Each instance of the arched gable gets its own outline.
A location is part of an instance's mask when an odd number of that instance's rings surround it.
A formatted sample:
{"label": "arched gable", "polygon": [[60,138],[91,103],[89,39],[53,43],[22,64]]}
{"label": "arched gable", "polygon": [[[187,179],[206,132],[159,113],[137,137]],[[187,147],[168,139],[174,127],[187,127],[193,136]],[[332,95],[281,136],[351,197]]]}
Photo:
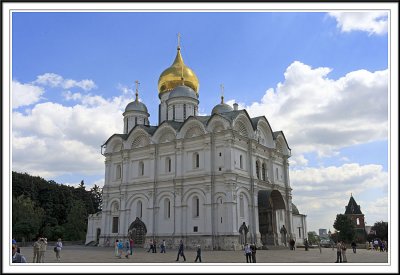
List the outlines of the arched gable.
{"label": "arched gable", "polygon": [[252,124],[250,119],[248,115],[246,115],[248,114],[243,112],[236,117],[233,122],[233,129],[241,135],[247,137],[252,138],[254,134],[253,132],[254,132]]}
{"label": "arched gable", "polygon": [[126,142],[125,141],[126,146],[124,147],[129,148],[134,148],[143,147],[149,145],[151,141],[150,139],[150,135],[143,129],[139,127],[135,126],[134,130],[132,131],[131,132]]}
{"label": "arched gable", "polygon": [[225,201],[226,203],[226,194],[222,192],[217,192],[214,196],[215,200],[214,198],[214,203],[218,203],[220,198],[222,198],[224,203]]}
{"label": "arched gable", "polygon": [[157,195],[156,199],[156,203],[159,207],[161,202],[162,204],[162,201],[166,198],[168,198],[171,202],[172,204],[174,200],[173,192],[169,191],[165,191],[161,192],[161,193]]}
{"label": "arched gable", "polygon": [[262,117],[257,123],[257,130],[260,136],[260,143],[270,148],[274,148],[274,139],[272,130],[269,123],[265,117]]}
{"label": "arched gable", "polygon": [[115,198],[111,199],[108,203],[108,210],[113,214],[118,213],[120,208],[120,202],[118,198]]}
{"label": "arched gable", "polygon": [[206,133],[206,130],[203,124],[194,117],[189,117],[184,123],[180,129],[178,134],[178,138],[189,138],[195,136],[202,135]]}
{"label": "arched gable", "polygon": [[291,154],[291,150],[288,145],[285,137],[281,131],[277,133],[275,139],[275,147],[277,151],[282,153],[283,155],[290,156]]}
{"label": "arched gable", "polygon": [[117,136],[112,136],[107,143],[106,149],[105,151],[106,155],[107,153],[111,153],[118,152],[124,149],[124,144],[123,146],[124,141],[121,137]]}
{"label": "arched gable", "polygon": [[165,121],[159,126],[153,135],[153,137],[152,138],[155,143],[163,143],[172,141],[176,139],[176,133],[175,129],[171,126]]}
{"label": "arched gable", "polygon": [[228,129],[230,126],[229,121],[225,118],[218,114],[214,114],[208,121],[206,127],[207,131],[210,132],[217,132]]}

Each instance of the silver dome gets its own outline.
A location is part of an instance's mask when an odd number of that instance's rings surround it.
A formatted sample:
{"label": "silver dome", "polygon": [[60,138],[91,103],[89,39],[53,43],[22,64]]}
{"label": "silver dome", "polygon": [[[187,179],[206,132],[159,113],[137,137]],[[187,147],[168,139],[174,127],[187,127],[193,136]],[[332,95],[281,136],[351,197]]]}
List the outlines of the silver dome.
{"label": "silver dome", "polygon": [[126,107],[125,112],[130,111],[139,111],[143,112],[148,113],[148,109],[147,109],[146,105],[141,102],[137,100],[130,102]]}
{"label": "silver dome", "polygon": [[198,99],[197,98],[196,92],[191,88],[186,86],[180,85],[182,86],[178,86],[172,90],[168,98],[168,99],[180,97],[189,97],[194,99]]}
{"label": "silver dome", "polygon": [[233,111],[233,109],[230,105],[223,103],[216,105],[212,110],[212,115],[216,113],[222,113],[229,112]]}

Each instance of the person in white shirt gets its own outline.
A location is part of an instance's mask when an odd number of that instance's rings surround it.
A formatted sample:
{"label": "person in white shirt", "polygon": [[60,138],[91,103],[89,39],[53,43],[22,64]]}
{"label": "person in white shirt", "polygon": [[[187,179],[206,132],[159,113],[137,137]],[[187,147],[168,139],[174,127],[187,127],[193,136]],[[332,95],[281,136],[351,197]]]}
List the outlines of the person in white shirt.
{"label": "person in white shirt", "polygon": [[61,238],[59,238],[56,244],[56,251],[55,249],[57,261],[60,261],[60,256],[61,250],[63,246],[61,240]]}

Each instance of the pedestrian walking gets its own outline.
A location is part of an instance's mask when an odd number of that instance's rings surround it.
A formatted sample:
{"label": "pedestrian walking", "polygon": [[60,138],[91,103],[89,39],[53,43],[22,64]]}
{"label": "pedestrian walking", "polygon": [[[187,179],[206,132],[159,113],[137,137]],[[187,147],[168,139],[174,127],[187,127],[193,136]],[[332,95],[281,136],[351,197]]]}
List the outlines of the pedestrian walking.
{"label": "pedestrian walking", "polygon": [[179,257],[182,256],[185,262],[186,260],[186,258],[184,254],[184,247],[183,242],[184,241],[180,240],[179,249],[178,248],[178,253],[176,261],[179,261]]}
{"label": "pedestrian walking", "polygon": [[166,253],[166,245],[165,240],[162,240],[161,246],[161,250],[160,253]]}
{"label": "pedestrian walking", "polygon": [[308,251],[309,245],[308,241],[306,238],[304,241],[305,249],[305,251]]}
{"label": "pedestrian walking", "polygon": [[40,258],[40,250],[39,252],[40,244],[40,239],[42,238],[38,237],[37,241],[33,244],[33,261],[31,262],[36,263],[38,263],[40,259],[39,256]]}
{"label": "pedestrian walking", "polygon": [[117,249],[118,247],[118,257],[120,258],[122,257],[122,253],[124,244],[122,239],[121,238],[118,242]]}
{"label": "pedestrian walking", "polygon": [[195,261],[196,263],[198,259],[200,263],[201,261],[202,263],[201,254],[201,246],[199,245],[197,245],[197,249],[196,253],[197,251],[197,255],[195,259]]}
{"label": "pedestrian walking", "polygon": [[339,263],[340,262],[341,264],[342,260],[342,253],[341,244],[339,240],[337,243],[336,250],[337,248],[337,259],[335,263]]}
{"label": "pedestrian walking", "polygon": [[125,257],[128,258],[129,258],[129,255],[131,251],[130,248],[130,242],[128,238],[125,242],[124,246],[125,248]]}
{"label": "pedestrian walking", "polygon": [[39,252],[39,261],[40,263],[44,263],[45,261],[45,253],[47,249],[47,238],[42,238],[40,239]]}
{"label": "pedestrian walking", "polygon": [[149,248],[147,252],[150,253],[148,252],[153,251],[153,240],[150,240],[149,243]]}
{"label": "pedestrian walking", "polygon": [[155,239],[153,241],[153,246],[152,253],[156,253],[157,244],[155,243],[157,243]]}
{"label": "pedestrian walking", "polygon": [[255,263],[256,263],[256,251],[257,249],[255,244],[253,244],[250,246],[251,250],[252,262]]}
{"label": "pedestrian walking", "polygon": [[357,246],[355,241],[354,240],[351,244],[352,250],[353,248],[353,253],[356,253],[356,246]]}
{"label": "pedestrian walking", "polygon": [[63,245],[61,239],[62,238],[58,238],[55,248],[56,257],[57,261],[60,261],[61,253],[61,252]]}
{"label": "pedestrian walking", "polygon": [[117,258],[118,256],[118,245],[119,241],[117,238],[114,244],[114,253]]}
{"label": "pedestrian walking", "polygon": [[342,241],[341,246],[341,251],[343,262],[347,262],[346,252],[347,248],[345,243],[346,242]]}
{"label": "pedestrian walking", "polygon": [[130,247],[130,255],[134,254],[133,253],[134,240],[131,238],[129,239]]}
{"label": "pedestrian walking", "polygon": [[246,263],[251,263],[252,261],[252,252],[249,244],[247,242],[244,248],[244,253],[246,257]]}

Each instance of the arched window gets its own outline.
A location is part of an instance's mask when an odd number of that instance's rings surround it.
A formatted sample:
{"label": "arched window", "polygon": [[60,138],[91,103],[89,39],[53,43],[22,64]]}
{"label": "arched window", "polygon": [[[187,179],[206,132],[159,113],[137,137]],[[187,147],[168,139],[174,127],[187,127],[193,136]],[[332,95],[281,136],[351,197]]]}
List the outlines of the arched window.
{"label": "arched window", "polygon": [[137,209],[136,209],[137,211],[136,216],[140,218],[142,218],[143,211],[141,210],[143,210],[142,207],[142,203],[143,202],[139,201],[137,203]]}
{"label": "arched window", "polygon": [[171,207],[170,203],[171,204],[169,199],[167,197],[164,201],[164,216],[166,219],[170,219],[171,215]]}
{"label": "arched window", "polygon": [[116,167],[116,177],[117,181],[119,179],[121,179],[122,173],[121,164],[118,164]]}
{"label": "arched window", "polygon": [[199,217],[199,198],[196,196],[194,196],[193,199],[193,206],[192,204],[193,212],[193,217]]}
{"label": "arched window", "polygon": [[265,181],[266,179],[266,165],[264,162],[262,165],[262,180]]}
{"label": "arched window", "polygon": [[244,200],[243,195],[240,195],[240,201],[239,199],[240,203],[240,206],[239,204],[240,212],[239,210],[240,214],[240,217],[244,217]]}
{"label": "arched window", "polygon": [[175,120],[175,105],[173,105],[173,120]]}
{"label": "arched window", "polygon": [[240,169],[243,169],[243,157],[244,156],[240,155],[239,160],[240,165]]}
{"label": "arched window", "polygon": [[139,175],[142,176],[144,175],[144,163],[145,162],[141,161],[139,163]]}
{"label": "arched window", "polygon": [[193,155],[193,168],[199,168],[199,153],[195,152]]}
{"label": "arched window", "polygon": [[259,161],[256,161],[256,173],[257,179],[260,179],[260,168],[259,165],[260,167]]}
{"label": "arched window", "polygon": [[185,121],[186,117],[186,104],[183,104],[183,118]]}
{"label": "arched window", "polygon": [[278,171],[279,173],[278,167],[276,167],[276,180],[278,180],[279,176]]}

